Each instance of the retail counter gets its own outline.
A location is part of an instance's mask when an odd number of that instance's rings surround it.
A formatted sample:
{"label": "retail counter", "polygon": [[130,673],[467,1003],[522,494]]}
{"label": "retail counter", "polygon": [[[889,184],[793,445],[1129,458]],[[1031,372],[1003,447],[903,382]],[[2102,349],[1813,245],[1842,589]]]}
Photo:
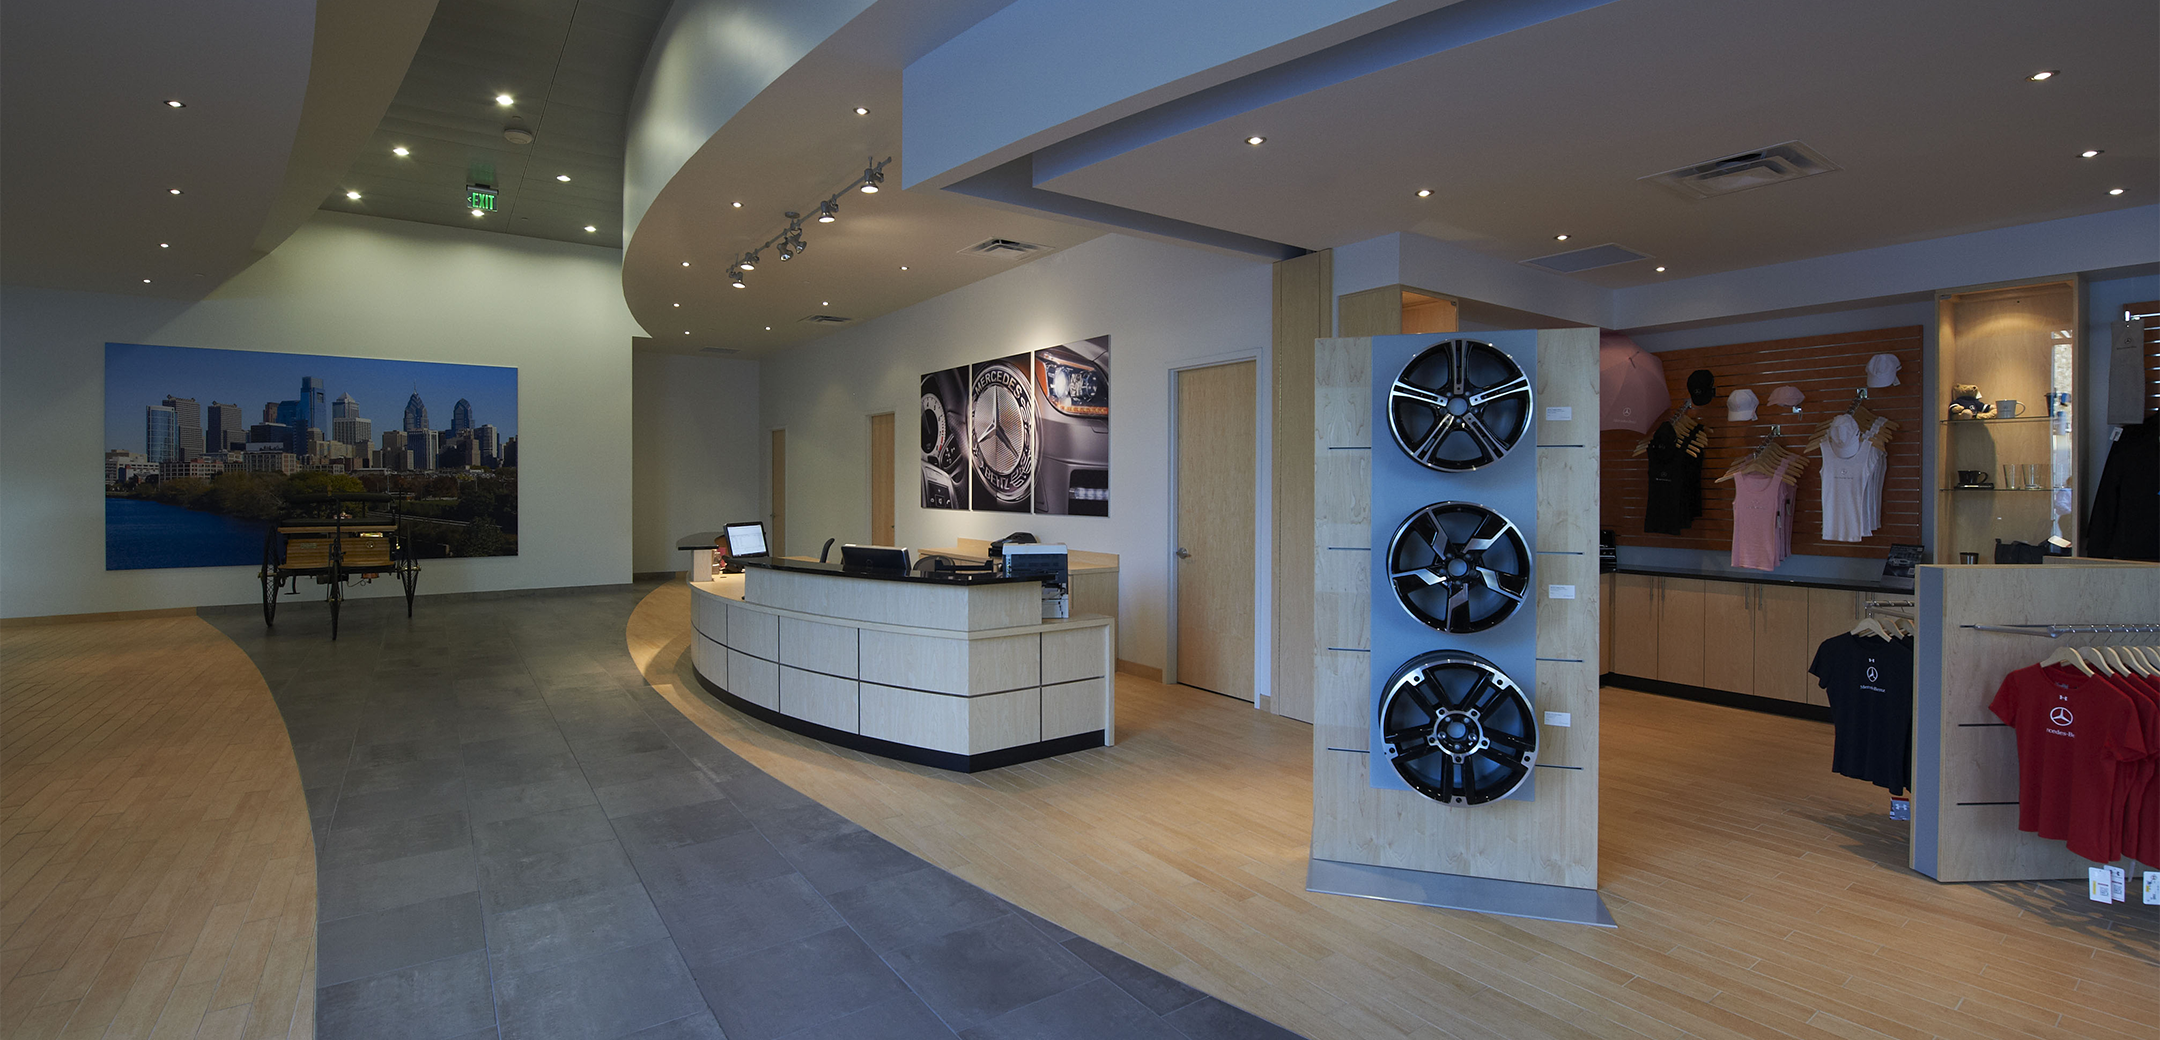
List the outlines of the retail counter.
{"label": "retail counter", "polygon": [[1039,581],[978,575],[953,579],[847,572],[837,565],[792,561],[745,561],[746,573],[692,583],[693,659],[698,677],[720,701],[759,720],[841,746],[915,763],[971,773],[1114,742],[1114,619],[1096,614],[1042,621]]}

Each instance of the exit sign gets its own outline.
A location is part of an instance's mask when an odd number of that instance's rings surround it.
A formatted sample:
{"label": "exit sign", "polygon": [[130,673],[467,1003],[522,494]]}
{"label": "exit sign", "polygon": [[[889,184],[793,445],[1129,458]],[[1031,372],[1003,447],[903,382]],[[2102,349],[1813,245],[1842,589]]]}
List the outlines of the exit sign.
{"label": "exit sign", "polygon": [[496,192],[494,189],[477,185],[468,186],[467,204],[468,208],[491,211],[495,209]]}

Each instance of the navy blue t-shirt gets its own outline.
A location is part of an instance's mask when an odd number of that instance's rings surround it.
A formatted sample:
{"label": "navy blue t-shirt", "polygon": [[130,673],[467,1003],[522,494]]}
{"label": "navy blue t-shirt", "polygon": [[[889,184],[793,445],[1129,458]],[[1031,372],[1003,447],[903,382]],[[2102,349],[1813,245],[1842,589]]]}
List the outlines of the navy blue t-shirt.
{"label": "navy blue t-shirt", "polygon": [[1828,696],[1835,733],[1832,771],[1881,786],[1894,793],[1903,793],[1911,784],[1911,727],[1913,704],[1913,648],[1910,639],[1886,640],[1877,637],[1842,634],[1822,642],[1809,669]]}

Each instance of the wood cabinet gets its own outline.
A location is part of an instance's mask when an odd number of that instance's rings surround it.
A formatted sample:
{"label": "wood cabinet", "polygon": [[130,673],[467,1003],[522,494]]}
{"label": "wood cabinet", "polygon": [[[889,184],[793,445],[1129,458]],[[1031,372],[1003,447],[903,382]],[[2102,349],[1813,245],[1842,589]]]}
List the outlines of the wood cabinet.
{"label": "wood cabinet", "polygon": [[1659,578],[1656,591],[1656,617],[1657,669],[1655,677],[1664,681],[1694,686],[1704,686],[1704,581],[1700,579]]}
{"label": "wood cabinet", "polygon": [[1615,583],[1617,575],[1613,573],[1602,573],[1599,579],[1599,674],[1605,674],[1613,671],[1614,626],[1616,610],[1615,595]]}
{"label": "wood cabinet", "polygon": [[1602,581],[1601,671],[1719,691],[1825,706],[1827,699],[1808,671],[1815,648],[1824,640],[1849,630],[1861,615],[1865,592],[1763,583],[1616,573]]}
{"label": "wood cabinet", "polygon": [[1615,574],[1613,671],[1620,674],[1654,678],[1658,673],[1657,619],[1655,612],[1655,594],[1661,579],[1645,575]]}
{"label": "wood cabinet", "polygon": [[1808,643],[1808,589],[1773,585],[1748,585],[1754,603],[1749,615],[1752,639],[1753,690],[1747,691],[1757,696],[1799,702],[1808,701],[1807,693],[1817,685],[1807,673],[1815,644]]}
{"label": "wood cabinet", "polygon": [[1747,695],[1756,693],[1754,658],[1754,628],[1753,619],[1756,585],[1719,581],[1705,581],[1702,596],[1702,641],[1704,648],[1703,679],[1698,685]]}

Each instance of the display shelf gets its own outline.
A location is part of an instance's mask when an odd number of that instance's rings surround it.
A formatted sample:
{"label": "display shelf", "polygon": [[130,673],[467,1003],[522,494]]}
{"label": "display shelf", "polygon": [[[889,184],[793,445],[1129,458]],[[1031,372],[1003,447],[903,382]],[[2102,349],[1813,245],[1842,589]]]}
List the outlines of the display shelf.
{"label": "display shelf", "polygon": [[1980,419],[1950,419],[1938,420],[1944,426],[1968,426],[2042,423],[2055,421],[2056,416],[2041,415],[2039,416],[2023,416],[2005,419],[1998,418]]}
{"label": "display shelf", "polygon": [[2047,492],[2067,489],[2060,487],[2022,488],[2005,488],[1978,486],[1953,486],[1939,489],[1944,492]]}
{"label": "display shelf", "polygon": [[2003,426],[1984,435],[1941,433],[1935,437],[1936,481],[1972,471],[1993,475],[2006,466],[2031,472],[2048,487],[1938,486],[1933,558],[1953,559],[1965,551],[1987,555],[1997,542],[2068,543],[2082,528],[2076,497],[2053,494],[2081,480],[2076,405],[2089,399],[2079,377],[2084,325],[2079,278],[2071,276],[2038,283],[1971,287],[1938,293],[1936,416],[1947,416],[1956,386],[1978,386],[1983,401],[2015,400],[2031,410],[2012,418],[1936,419],[1939,427]]}

